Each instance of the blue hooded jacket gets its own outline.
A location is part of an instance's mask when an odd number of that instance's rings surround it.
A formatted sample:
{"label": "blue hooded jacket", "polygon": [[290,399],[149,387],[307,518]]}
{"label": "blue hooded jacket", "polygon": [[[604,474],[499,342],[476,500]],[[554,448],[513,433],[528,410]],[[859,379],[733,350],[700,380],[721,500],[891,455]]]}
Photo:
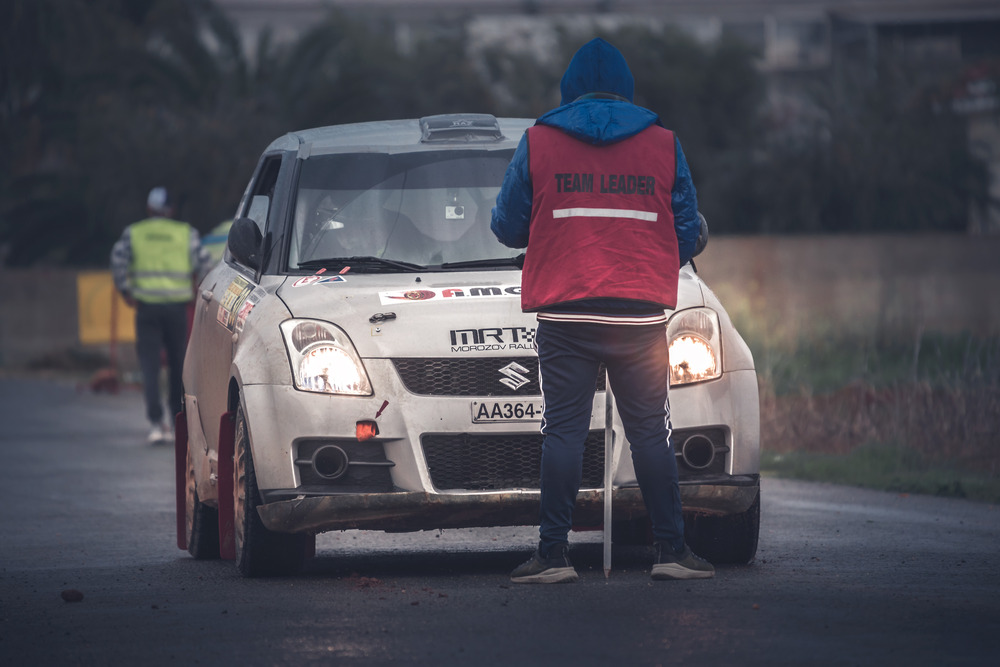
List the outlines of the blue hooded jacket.
{"label": "blue hooded jacket", "polygon": [[[661,124],[657,114],[633,103],[634,79],[623,56],[613,45],[597,37],[581,47],[573,57],[561,81],[561,105],[539,117],[535,123],[556,128],[579,140],[596,145],[610,144],[633,136],[654,124]],[[524,248],[528,243],[533,193],[529,169],[527,133],[522,138],[506,171],[504,181],[492,213],[491,229],[500,242],[509,247]],[[696,192],[688,165],[675,134],[676,172],[671,198],[681,267],[693,257],[700,228]]]}

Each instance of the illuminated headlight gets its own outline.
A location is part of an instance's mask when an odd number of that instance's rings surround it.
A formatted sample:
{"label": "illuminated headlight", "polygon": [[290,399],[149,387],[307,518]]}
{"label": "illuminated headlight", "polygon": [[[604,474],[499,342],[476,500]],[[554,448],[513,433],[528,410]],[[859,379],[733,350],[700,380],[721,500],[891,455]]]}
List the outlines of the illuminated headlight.
{"label": "illuminated headlight", "polygon": [[322,321],[293,319],[282,322],[280,326],[290,361],[295,387],[301,390],[321,393],[370,396],[372,388],[362,362],[346,333],[334,325]]}
{"label": "illuminated headlight", "polygon": [[669,344],[669,361],[671,369],[670,384],[675,385],[689,384],[714,379],[721,376],[722,370],[720,327],[717,313],[709,308],[694,308],[678,312],[671,317],[667,325],[667,337]]}

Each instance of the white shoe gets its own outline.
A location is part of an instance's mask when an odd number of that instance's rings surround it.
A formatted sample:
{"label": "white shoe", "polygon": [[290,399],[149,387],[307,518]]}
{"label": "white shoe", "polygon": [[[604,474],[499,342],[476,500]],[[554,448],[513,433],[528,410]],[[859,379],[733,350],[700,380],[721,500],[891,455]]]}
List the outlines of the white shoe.
{"label": "white shoe", "polygon": [[147,441],[152,444],[155,444],[169,439],[169,435],[164,430],[162,426],[158,424],[154,424],[151,429],[147,437]]}

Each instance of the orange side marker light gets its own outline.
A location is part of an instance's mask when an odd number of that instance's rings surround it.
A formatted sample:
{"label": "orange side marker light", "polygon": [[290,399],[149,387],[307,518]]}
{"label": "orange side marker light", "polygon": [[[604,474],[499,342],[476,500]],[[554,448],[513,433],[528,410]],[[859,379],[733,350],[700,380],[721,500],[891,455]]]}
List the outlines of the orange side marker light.
{"label": "orange side marker light", "polygon": [[378,426],[376,421],[366,420],[356,422],[356,436],[359,442],[369,440],[375,437],[379,434]]}

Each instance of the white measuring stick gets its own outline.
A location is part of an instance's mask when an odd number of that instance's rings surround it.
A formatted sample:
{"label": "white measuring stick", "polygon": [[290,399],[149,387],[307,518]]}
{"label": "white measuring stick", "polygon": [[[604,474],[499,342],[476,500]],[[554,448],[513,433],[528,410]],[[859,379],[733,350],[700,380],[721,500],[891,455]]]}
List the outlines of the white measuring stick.
{"label": "white measuring stick", "polygon": [[604,512],[603,535],[603,563],[605,578],[609,578],[611,566],[612,501],[613,429],[614,403],[609,380],[606,372],[605,382],[606,386],[604,459],[605,466],[604,473]]}

